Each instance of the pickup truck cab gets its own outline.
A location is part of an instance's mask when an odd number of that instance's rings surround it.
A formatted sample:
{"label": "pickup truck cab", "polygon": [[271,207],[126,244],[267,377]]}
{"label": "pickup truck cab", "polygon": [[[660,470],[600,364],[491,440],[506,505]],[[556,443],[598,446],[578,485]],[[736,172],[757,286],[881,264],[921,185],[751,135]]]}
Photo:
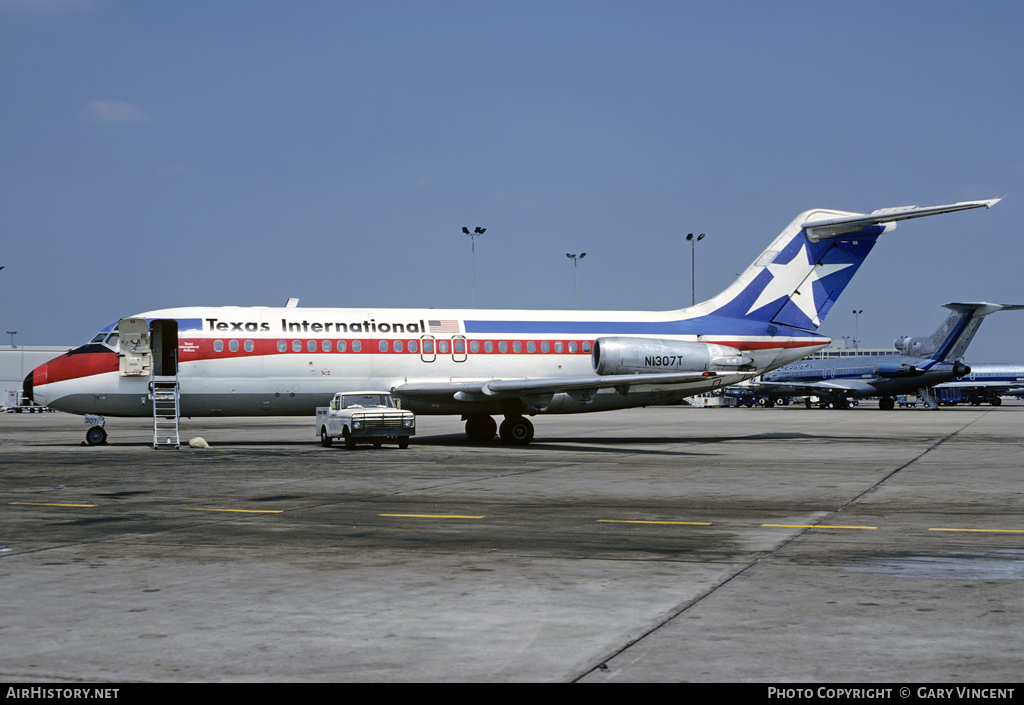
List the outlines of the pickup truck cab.
{"label": "pickup truck cab", "polygon": [[331,447],[334,438],[344,439],[346,448],[351,450],[359,442],[369,442],[378,448],[385,442],[396,442],[401,449],[408,448],[410,436],[415,435],[415,418],[412,412],[400,409],[388,392],[374,391],[359,392],[342,392],[335,395],[329,407],[318,407],[316,411],[316,427],[323,447]]}

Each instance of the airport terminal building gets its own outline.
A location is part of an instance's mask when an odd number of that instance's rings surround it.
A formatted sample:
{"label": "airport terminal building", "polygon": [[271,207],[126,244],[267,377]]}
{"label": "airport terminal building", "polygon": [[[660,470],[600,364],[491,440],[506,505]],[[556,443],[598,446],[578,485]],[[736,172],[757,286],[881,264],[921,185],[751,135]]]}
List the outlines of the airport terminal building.
{"label": "airport terminal building", "polygon": [[71,350],[73,346],[2,345],[0,349],[0,409],[5,409],[17,406],[21,396],[23,380],[30,371],[56,357]]}

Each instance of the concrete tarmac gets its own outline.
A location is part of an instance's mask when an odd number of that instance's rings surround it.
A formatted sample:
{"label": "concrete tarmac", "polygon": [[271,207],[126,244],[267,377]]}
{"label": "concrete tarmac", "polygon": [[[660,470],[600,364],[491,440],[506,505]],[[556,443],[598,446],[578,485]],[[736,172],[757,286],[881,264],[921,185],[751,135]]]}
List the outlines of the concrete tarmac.
{"label": "concrete tarmac", "polygon": [[0,416],[0,680],[8,682],[246,682],[359,681],[897,683],[1020,681],[1024,641],[1024,492],[1021,484],[1024,403],[997,406],[879,411],[872,403],[849,410],[649,408],[589,415],[536,417],[537,439],[527,447],[469,443],[456,417],[420,417],[411,448],[321,448],[310,419],[182,419],[182,440],[202,436],[211,449],[153,450],[147,421],[108,419],[109,446],[85,447],[82,418],[60,414]]}

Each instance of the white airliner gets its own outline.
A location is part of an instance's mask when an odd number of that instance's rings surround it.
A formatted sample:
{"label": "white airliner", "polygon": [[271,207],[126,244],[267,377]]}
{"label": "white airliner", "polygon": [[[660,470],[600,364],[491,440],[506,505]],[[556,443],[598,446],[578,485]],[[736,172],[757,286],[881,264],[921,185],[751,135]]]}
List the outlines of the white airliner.
{"label": "white airliner", "polygon": [[[884,209],[867,215],[820,209],[806,211],[796,218],[734,283],[718,296],[689,308],[658,312],[298,308],[293,300],[287,307],[188,307],[144,312],[108,327],[87,344],[36,368],[25,380],[25,395],[60,411],[101,416],[153,416],[152,379],[178,376],[181,417],[310,415],[341,390],[386,389],[416,414],[462,415],[469,438],[486,441],[497,433],[506,444],[529,444],[535,431],[527,415],[603,411],[669,402],[736,383],[797,360],[831,343],[815,332],[880,235],[896,228],[896,221],[995,205],[995,199],[940,206]],[[103,442],[106,433],[87,433],[90,443]],[[504,416],[500,429],[491,416]]]}

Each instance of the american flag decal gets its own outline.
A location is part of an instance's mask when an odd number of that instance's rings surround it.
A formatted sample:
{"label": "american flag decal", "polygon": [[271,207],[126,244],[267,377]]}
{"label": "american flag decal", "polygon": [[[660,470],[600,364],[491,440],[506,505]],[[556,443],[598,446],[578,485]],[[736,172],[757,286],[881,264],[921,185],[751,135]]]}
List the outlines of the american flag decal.
{"label": "american flag decal", "polygon": [[428,320],[428,328],[430,333],[453,334],[457,334],[461,332],[460,325],[458,320]]}

